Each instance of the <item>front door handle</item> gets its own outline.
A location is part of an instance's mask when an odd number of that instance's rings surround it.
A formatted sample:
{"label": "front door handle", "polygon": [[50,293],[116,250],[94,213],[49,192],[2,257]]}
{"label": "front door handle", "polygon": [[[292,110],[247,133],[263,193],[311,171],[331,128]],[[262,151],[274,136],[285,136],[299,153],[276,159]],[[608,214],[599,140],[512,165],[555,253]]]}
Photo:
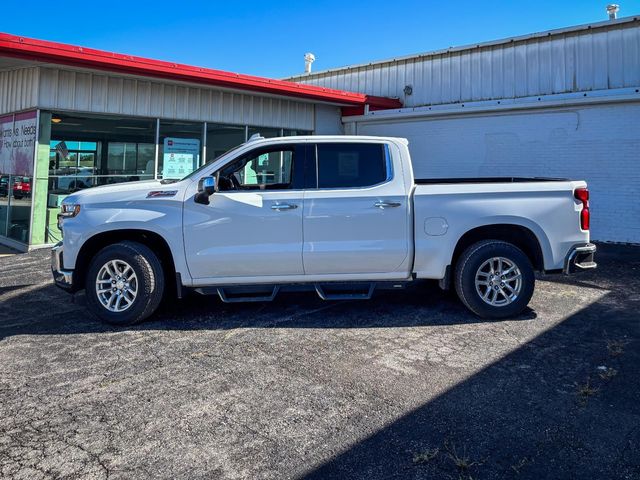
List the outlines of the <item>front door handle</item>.
{"label": "front door handle", "polygon": [[388,208],[393,208],[400,207],[402,203],[396,202],[378,201],[373,205],[377,208],[383,209]]}
{"label": "front door handle", "polygon": [[271,207],[272,210],[280,211],[287,210],[291,210],[295,209],[299,206],[298,205],[292,204],[288,204],[284,203],[286,204],[273,204]]}

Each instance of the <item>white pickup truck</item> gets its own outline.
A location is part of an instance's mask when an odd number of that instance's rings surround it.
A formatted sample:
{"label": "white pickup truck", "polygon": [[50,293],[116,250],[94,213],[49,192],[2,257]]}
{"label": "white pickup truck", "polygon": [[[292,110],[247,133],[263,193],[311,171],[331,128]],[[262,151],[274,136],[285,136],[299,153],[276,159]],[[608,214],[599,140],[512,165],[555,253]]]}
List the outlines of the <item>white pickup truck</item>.
{"label": "white pickup truck", "polygon": [[376,289],[400,288],[417,279],[437,279],[444,290],[454,286],[462,302],[474,313],[484,318],[502,318],[517,315],[529,304],[534,288],[534,271],[566,273],[594,268],[595,245],[589,243],[589,207],[586,182],[535,178],[494,178],[415,180],[406,139],[351,136],[303,136],[266,139],[254,138],[177,181],[154,180],[91,188],[66,197],[58,217],[64,240],[52,249],[52,267],[55,283],[71,293],[85,288],[88,308],[100,318],[112,324],[125,325],[140,321],[155,312],[165,293],[183,295],[186,288],[202,294],[217,294],[223,302],[272,300],[279,291],[313,289],[325,300],[370,298]]}

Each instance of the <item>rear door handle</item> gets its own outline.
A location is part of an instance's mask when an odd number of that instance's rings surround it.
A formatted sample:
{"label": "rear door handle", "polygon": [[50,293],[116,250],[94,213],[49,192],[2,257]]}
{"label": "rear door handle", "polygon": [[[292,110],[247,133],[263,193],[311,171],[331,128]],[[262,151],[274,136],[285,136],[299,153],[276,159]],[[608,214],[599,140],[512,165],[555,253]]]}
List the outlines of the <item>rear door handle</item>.
{"label": "rear door handle", "polygon": [[288,204],[284,203],[286,204],[273,204],[271,207],[272,210],[280,211],[287,210],[291,210],[295,209],[299,206],[298,205],[292,204]]}
{"label": "rear door handle", "polygon": [[378,201],[373,205],[377,208],[383,209],[400,207],[402,203],[396,202]]}

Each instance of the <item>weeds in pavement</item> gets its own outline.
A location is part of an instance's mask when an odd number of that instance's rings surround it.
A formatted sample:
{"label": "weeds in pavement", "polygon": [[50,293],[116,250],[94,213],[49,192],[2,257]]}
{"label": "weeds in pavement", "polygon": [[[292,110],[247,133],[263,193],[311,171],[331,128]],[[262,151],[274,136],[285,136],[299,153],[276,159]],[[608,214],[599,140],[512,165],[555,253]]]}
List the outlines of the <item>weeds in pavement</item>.
{"label": "weeds in pavement", "polygon": [[591,385],[591,379],[592,378],[588,377],[586,383],[582,384],[576,384],[577,389],[577,393],[581,401],[581,403],[586,404],[589,398],[595,395],[599,392],[599,388],[597,388]]}
{"label": "weeds in pavement", "polygon": [[419,452],[415,453],[413,457],[413,464],[425,464],[436,458],[440,451],[440,448],[427,448],[426,450]]}
{"label": "weeds in pavement", "polygon": [[465,446],[460,454],[456,449],[455,445],[445,442],[445,447],[447,451],[447,455],[458,469],[462,473],[466,474],[471,467],[482,464],[482,462],[478,461],[472,461],[467,454]]}
{"label": "weeds in pavement", "polygon": [[624,352],[624,348],[628,342],[627,340],[607,340],[607,349],[610,356],[615,357],[622,355]]}
{"label": "weeds in pavement", "polygon": [[612,379],[616,376],[618,372],[616,369],[610,367],[605,370],[600,371],[598,375],[602,380],[607,381],[611,380]]}
{"label": "weeds in pavement", "polygon": [[520,461],[513,465],[511,465],[511,468],[515,473],[519,475],[520,474],[520,470],[530,462],[530,459],[527,457],[523,457]]}

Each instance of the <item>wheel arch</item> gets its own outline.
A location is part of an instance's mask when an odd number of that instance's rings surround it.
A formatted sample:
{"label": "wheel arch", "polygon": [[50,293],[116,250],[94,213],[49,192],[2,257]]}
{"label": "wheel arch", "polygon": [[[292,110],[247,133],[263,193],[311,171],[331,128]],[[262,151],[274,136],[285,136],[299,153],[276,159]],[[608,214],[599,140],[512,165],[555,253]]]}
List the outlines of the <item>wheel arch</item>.
{"label": "wheel arch", "polygon": [[522,225],[507,223],[497,223],[476,227],[464,233],[458,240],[454,249],[451,260],[451,265],[453,269],[462,253],[470,246],[482,240],[501,240],[512,244],[521,249],[530,260],[533,266],[535,271],[544,271],[544,254],[543,247],[538,236],[529,228]]}
{"label": "wheel arch", "polygon": [[170,288],[179,288],[180,286],[176,284],[176,269],[174,259],[168,243],[160,234],[149,230],[139,229],[120,229],[98,233],[92,236],[85,241],[80,249],[76,258],[76,267],[74,271],[74,290],[79,290],[85,288],[86,277],[92,257],[105,247],[123,241],[132,241],[137,242],[146,246],[156,254],[162,265],[165,279],[165,284]]}

